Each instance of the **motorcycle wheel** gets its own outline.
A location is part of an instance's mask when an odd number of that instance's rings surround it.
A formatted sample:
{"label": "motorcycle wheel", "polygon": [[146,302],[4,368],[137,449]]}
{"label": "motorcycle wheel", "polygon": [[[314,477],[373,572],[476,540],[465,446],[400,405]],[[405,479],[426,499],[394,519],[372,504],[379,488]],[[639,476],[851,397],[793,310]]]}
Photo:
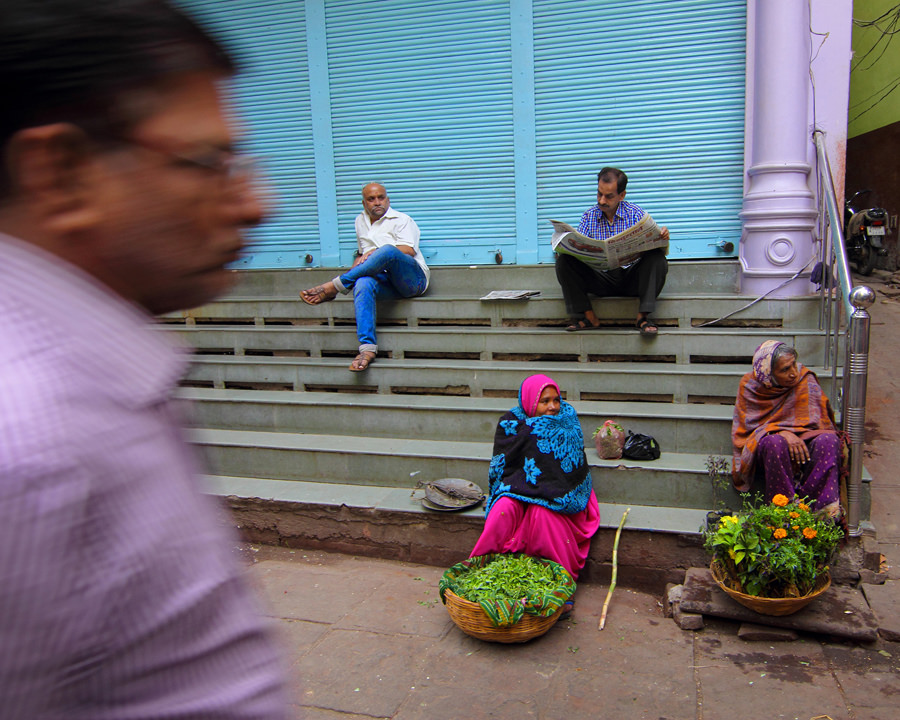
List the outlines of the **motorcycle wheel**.
{"label": "motorcycle wheel", "polygon": [[859,249],[858,256],[856,262],[857,271],[860,275],[867,276],[871,274],[877,262],[877,254],[868,242],[864,242]]}

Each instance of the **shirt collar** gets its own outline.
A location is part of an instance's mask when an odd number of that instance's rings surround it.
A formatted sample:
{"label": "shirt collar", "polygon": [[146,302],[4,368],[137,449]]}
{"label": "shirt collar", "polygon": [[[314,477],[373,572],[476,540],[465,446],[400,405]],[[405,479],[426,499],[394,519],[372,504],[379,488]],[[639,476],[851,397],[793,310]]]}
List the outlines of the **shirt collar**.
{"label": "shirt collar", "polygon": [[79,268],[31,244],[0,234],[0,280],[4,285],[4,293],[34,313],[34,322],[45,322],[50,329],[65,328],[58,341],[66,344],[72,363],[83,364],[85,372],[102,379],[101,390],[129,407],[144,407],[167,400],[185,371],[189,360],[188,348],[175,342],[174,335],[164,334],[147,311],[122,297]]}
{"label": "shirt collar", "polygon": [[624,220],[625,216],[623,212],[623,206],[625,205],[625,201],[621,201],[617,207],[614,217],[613,221],[609,221],[606,217],[602,210],[600,209],[599,204],[595,205],[595,208],[598,215],[598,219],[601,219],[609,223],[615,222],[615,220]]}
{"label": "shirt collar", "polygon": [[[400,213],[391,206],[386,212],[377,222],[385,219],[389,219],[399,217]],[[371,226],[374,224],[371,219],[367,212],[364,210],[362,214],[364,217],[368,225]]]}

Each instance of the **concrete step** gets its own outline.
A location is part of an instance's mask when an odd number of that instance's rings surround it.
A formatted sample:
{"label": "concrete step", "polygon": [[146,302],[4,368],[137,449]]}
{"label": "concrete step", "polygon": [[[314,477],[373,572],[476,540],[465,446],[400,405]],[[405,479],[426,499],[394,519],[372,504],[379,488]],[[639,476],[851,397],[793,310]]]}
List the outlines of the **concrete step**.
{"label": "concrete step", "polygon": [[[413,488],[418,480],[427,481],[447,477],[465,478],[487,489],[487,474],[492,448],[492,442],[471,442],[455,440],[427,440],[305,433],[289,433],[199,428],[192,431],[192,441],[204,450],[213,474],[310,482],[342,483],[369,486]],[[709,456],[699,453],[664,452],[658,460],[647,462],[628,460],[601,460],[592,446],[586,451],[599,501],[616,504],[662,505],[680,508],[713,508],[715,501],[706,464]],[[717,494],[732,507],[739,506],[739,497],[728,487]]]}
{"label": "concrete step", "polygon": [[[218,497],[260,500],[288,504],[298,515],[311,508],[332,510],[343,507],[366,510],[375,513],[410,513],[409,522],[442,524],[447,520],[448,514],[426,510],[421,503],[422,491],[413,492],[408,488],[351,485],[344,483],[333,483],[273,480],[275,479],[206,475],[203,480],[207,493]],[[650,531],[698,536],[708,511],[703,509],[677,508],[654,505],[628,505],[600,502],[601,528],[616,528],[626,508],[630,508],[628,519],[628,529],[634,531]],[[480,526],[483,521],[484,505],[480,507],[453,513],[454,519],[465,518]],[[470,547],[461,547],[458,552],[466,552]]]}
{"label": "concrete step", "polygon": [[[524,289],[549,290],[558,287],[553,264],[542,265],[450,266],[432,266],[429,293],[442,293],[451,287],[453,292],[473,296],[480,296],[493,289]],[[674,293],[739,292],[740,262],[733,259],[717,260],[670,260],[665,290]],[[234,293],[238,295],[264,297],[296,297],[300,290],[330,280],[347,268],[306,268],[277,270],[234,270],[237,282]]]}
{"label": "concrete step", "polygon": [[[364,373],[348,372],[349,358],[327,358],[210,355],[198,357],[189,370],[185,383],[190,386],[239,389],[316,391],[407,396],[432,395],[474,397],[511,397],[527,375],[541,373],[551,375],[559,384],[568,401],[620,401],[733,404],[740,378],[747,370],[750,364],[680,364],[645,362],[564,363],[546,362],[486,362],[458,360],[399,360],[381,357]],[[827,394],[832,395],[830,372],[813,366]]]}
{"label": "concrete step", "polygon": [[[381,327],[378,333],[379,355],[395,358],[461,358],[484,361],[501,360],[552,360],[558,364],[622,359],[681,364],[726,362],[750,364],[753,352],[765,339],[776,338],[794,346],[800,354],[801,361],[813,366],[824,358],[825,341],[820,331],[799,329],[700,328],[663,328],[656,339],[643,338],[635,329],[608,328],[572,333],[554,328],[499,328]],[[299,326],[284,327],[226,326],[167,327],[203,354],[321,356],[344,356],[355,353],[358,344],[355,327]]]}
{"label": "concrete step", "polygon": [[[373,437],[400,437],[441,440],[451,437],[467,441],[485,441],[492,438],[498,418],[517,402],[512,391],[509,398],[487,398],[381,395],[353,395],[333,393],[238,390],[221,390],[205,388],[182,388],[179,396],[193,401],[193,423],[197,427],[330,434],[363,434]],[[615,420],[627,429],[652,435],[666,451],[730,453],[731,406],[722,405],[651,403],[619,403],[582,401],[575,404],[585,435],[585,445],[593,446],[592,434],[607,419]]]}
{"label": "concrete step", "polygon": [[[541,297],[518,301],[480,301],[483,291],[473,297],[437,293],[405,300],[379,302],[378,319],[381,325],[515,326],[562,327],[569,323],[565,305],[558,289],[542,291]],[[727,295],[671,294],[663,292],[652,317],[662,326],[688,328],[725,317],[716,327],[748,327],[793,328],[814,327],[818,322],[818,297],[812,296],[780,300],[766,300],[752,304],[753,298],[734,294]],[[355,315],[351,296],[340,296],[333,301],[312,306],[301,301],[296,295],[289,297],[250,297],[233,295],[201,307],[167,314],[162,318],[168,323],[209,324],[301,325],[306,324],[333,325],[353,323]],[[637,299],[616,297],[594,301],[596,315],[604,322],[632,325],[637,311]]]}

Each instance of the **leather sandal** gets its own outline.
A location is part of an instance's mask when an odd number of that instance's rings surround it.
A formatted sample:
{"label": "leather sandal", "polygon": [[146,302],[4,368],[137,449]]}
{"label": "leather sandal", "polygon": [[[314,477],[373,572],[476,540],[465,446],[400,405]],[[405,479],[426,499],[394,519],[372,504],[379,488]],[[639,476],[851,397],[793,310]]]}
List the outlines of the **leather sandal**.
{"label": "leather sandal", "polygon": [[301,291],[300,296],[305,303],[312,305],[320,304],[334,299],[338,293],[337,289],[332,286],[331,292],[323,284],[315,287]]}
{"label": "leather sandal", "polygon": [[349,370],[353,372],[361,372],[367,369],[374,360],[376,355],[373,351],[364,350],[357,355],[349,366]]}
{"label": "leather sandal", "polygon": [[585,319],[581,319],[564,328],[568,332],[576,332],[588,330],[596,330],[600,328],[600,325],[594,325]]}
{"label": "leather sandal", "polygon": [[645,317],[636,322],[636,326],[639,330],[642,337],[656,337],[658,334],[658,326],[652,321]]}

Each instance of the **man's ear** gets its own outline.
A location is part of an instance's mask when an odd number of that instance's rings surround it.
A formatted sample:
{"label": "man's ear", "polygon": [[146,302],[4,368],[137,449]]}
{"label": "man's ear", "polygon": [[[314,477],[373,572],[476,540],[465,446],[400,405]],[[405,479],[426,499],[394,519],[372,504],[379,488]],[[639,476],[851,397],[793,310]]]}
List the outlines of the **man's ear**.
{"label": "man's ear", "polygon": [[95,169],[89,140],[81,129],[69,123],[58,123],[22,129],[14,134],[7,145],[6,159],[8,176],[12,184],[12,194],[28,207],[33,218],[55,234],[70,235],[94,224],[98,218],[93,182]]}

